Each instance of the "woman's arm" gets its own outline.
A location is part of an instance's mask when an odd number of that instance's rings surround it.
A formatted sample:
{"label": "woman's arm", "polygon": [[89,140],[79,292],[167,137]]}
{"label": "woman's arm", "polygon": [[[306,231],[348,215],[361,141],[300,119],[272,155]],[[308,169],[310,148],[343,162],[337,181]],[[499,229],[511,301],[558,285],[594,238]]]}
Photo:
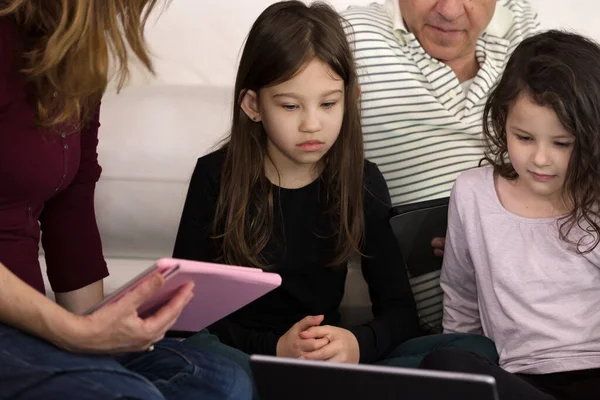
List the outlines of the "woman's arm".
{"label": "woman's arm", "polygon": [[120,353],[146,350],[149,346],[163,338],[165,333],[173,324],[187,303],[191,300],[193,284],[184,285],[172,299],[152,316],[142,320],[137,313],[139,306],[157,292],[164,283],[164,279],[157,275],[142,284],[119,300],[87,316],[75,315],[55,303],[25,283],[8,270],[4,265],[0,264],[0,323],[4,323],[44,339],[67,351],[86,353]]}
{"label": "woman's arm", "polygon": [[58,345],[72,336],[74,331],[77,319],[74,315],[58,305],[25,283],[0,263],[0,321],[47,340]]}
{"label": "woman's arm", "polygon": [[56,302],[68,310],[76,314],[82,314],[92,307],[94,305],[100,302],[104,296],[103,280],[99,280],[81,288],[69,292],[55,293]]}
{"label": "woman's arm", "polygon": [[46,202],[40,218],[40,225],[42,232],[42,243],[45,253],[48,277],[53,289],[57,294],[57,302],[74,311],[74,301],[82,301],[81,305],[76,306],[79,310],[102,299],[101,284],[96,283],[109,275],[103,255],[101,240],[96,221],[94,200],[95,186],[101,174],[101,169],[98,163],[97,152],[100,107],[99,104],[93,116],[81,133],[81,154],[79,168],[71,184]]}

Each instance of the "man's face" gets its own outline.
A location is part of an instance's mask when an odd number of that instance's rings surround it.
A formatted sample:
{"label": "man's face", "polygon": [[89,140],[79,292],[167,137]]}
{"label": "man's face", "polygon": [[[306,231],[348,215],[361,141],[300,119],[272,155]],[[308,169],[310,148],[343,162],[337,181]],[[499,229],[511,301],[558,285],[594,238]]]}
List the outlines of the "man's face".
{"label": "man's face", "polygon": [[460,58],[470,56],[475,50],[476,42],[491,20],[495,10],[496,0],[398,0],[403,20],[409,31],[414,34],[426,52],[431,56],[443,62],[450,62]]}

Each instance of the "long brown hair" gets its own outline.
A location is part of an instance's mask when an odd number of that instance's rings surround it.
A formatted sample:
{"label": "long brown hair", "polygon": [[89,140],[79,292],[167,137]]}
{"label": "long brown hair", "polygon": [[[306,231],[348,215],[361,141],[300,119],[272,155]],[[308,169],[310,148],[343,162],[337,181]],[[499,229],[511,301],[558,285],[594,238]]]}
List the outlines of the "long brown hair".
{"label": "long brown hair", "polygon": [[118,89],[122,88],[129,76],[128,61],[128,46],[148,70],[153,71],[152,65],[144,39],[144,27],[148,17],[158,0],[109,0],[95,1],[65,0],[11,0],[0,2],[0,16],[11,15],[16,19],[25,42],[25,74],[33,84],[37,118],[40,124],[50,126],[75,120],[79,121],[87,119],[94,110],[106,88],[108,80],[109,62],[111,54],[116,62],[117,82]]}
{"label": "long brown hair", "polygon": [[[484,160],[490,163],[498,174],[506,179],[513,180],[518,176],[508,158],[506,123],[510,106],[523,94],[539,105],[551,107],[565,129],[576,136],[563,189],[563,196],[567,204],[573,205],[572,211],[561,219],[560,232],[561,239],[577,246],[577,252],[584,253],[592,251],[600,241],[600,96],[600,46],[590,39],[571,33],[551,30],[528,38],[519,45],[511,56],[501,79],[488,98],[484,110],[484,132],[488,146]],[[569,239],[570,232],[576,226],[586,233],[576,241]]]}
{"label": "long brown hair", "polygon": [[329,265],[338,266],[345,262],[354,251],[359,251],[363,227],[363,147],[358,100],[359,92],[354,61],[344,30],[350,28],[333,9],[324,3],[316,2],[309,6],[300,1],[283,1],[269,6],[257,19],[251,29],[244,47],[236,79],[231,133],[225,146],[226,154],[214,223],[215,236],[221,240],[221,258],[225,263],[267,268],[265,260],[261,253],[267,244],[273,231],[275,206],[271,184],[264,172],[267,143],[267,136],[262,124],[251,121],[239,105],[247,90],[252,90],[259,94],[260,89],[281,83],[293,77],[308,62],[316,58],[321,60],[343,79],[345,87],[344,115],[340,135],[322,161],[324,168],[320,176],[332,219],[332,228],[337,240],[335,256]]}

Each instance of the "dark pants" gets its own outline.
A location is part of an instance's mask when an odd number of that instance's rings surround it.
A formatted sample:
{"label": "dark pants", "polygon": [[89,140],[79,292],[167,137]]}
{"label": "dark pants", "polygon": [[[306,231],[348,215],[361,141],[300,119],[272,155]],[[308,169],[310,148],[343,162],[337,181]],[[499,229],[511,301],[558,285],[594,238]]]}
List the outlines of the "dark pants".
{"label": "dark pants", "polygon": [[[498,363],[498,356],[494,343],[486,337],[477,335],[465,334],[444,334],[419,337],[405,342],[400,345],[386,358],[373,364],[412,368],[417,368],[425,357],[432,351],[442,348],[451,348],[466,349],[477,353],[494,363]],[[241,351],[225,345],[220,342],[217,336],[210,334],[206,329],[185,340],[186,342],[199,348],[216,352],[234,361],[244,369],[252,377],[249,361],[249,355]]]}
{"label": "dark pants", "polygon": [[124,355],[116,358],[105,356],[81,355],[66,352],[42,340],[0,323],[0,399],[58,399],[101,400],[124,399],[157,400],[172,399],[182,400],[213,399],[251,399],[252,387],[247,374],[234,363],[215,353],[201,350],[172,339],[166,339],[156,344],[154,351]]}
{"label": "dark pants", "polygon": [[494,364],[498,364],[498,355],[495,345],[492,340],[484,336],[469,334],[457,333],[455,334],[445,334],[431,335],[419,337],[409,340],[401,344],[386,358],[375,363],[377,365],[385,365],[410,368],[418,368],[425,357],[435,350],[448,348],[453,349],[464,349],[475,353]]}
{"label": "dark pants", "polygon": [[494,377],[497,384],[500,400],[526,399],[531,400],[590,400],[600,398],[600,369],[564,372],[541,375],[512,374],[483,358],[473,353],[457,349],[441,349],[432,353],[423,360],[420,367],[426,369],[482,374]]}

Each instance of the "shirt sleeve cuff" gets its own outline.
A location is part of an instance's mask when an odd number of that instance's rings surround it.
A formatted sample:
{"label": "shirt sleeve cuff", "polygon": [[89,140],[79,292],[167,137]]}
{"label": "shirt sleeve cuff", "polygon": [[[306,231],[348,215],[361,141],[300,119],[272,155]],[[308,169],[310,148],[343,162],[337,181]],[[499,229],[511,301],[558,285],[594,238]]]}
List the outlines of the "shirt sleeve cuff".
{"label": "shirt sleeve cuff", "polygon": [[360,359],[360,363],[368,363],[374,361],[373,356],[376,339],[373,330],[367,325],[360,326],[348,329],[353,333],[356,338],[359,345]]}

